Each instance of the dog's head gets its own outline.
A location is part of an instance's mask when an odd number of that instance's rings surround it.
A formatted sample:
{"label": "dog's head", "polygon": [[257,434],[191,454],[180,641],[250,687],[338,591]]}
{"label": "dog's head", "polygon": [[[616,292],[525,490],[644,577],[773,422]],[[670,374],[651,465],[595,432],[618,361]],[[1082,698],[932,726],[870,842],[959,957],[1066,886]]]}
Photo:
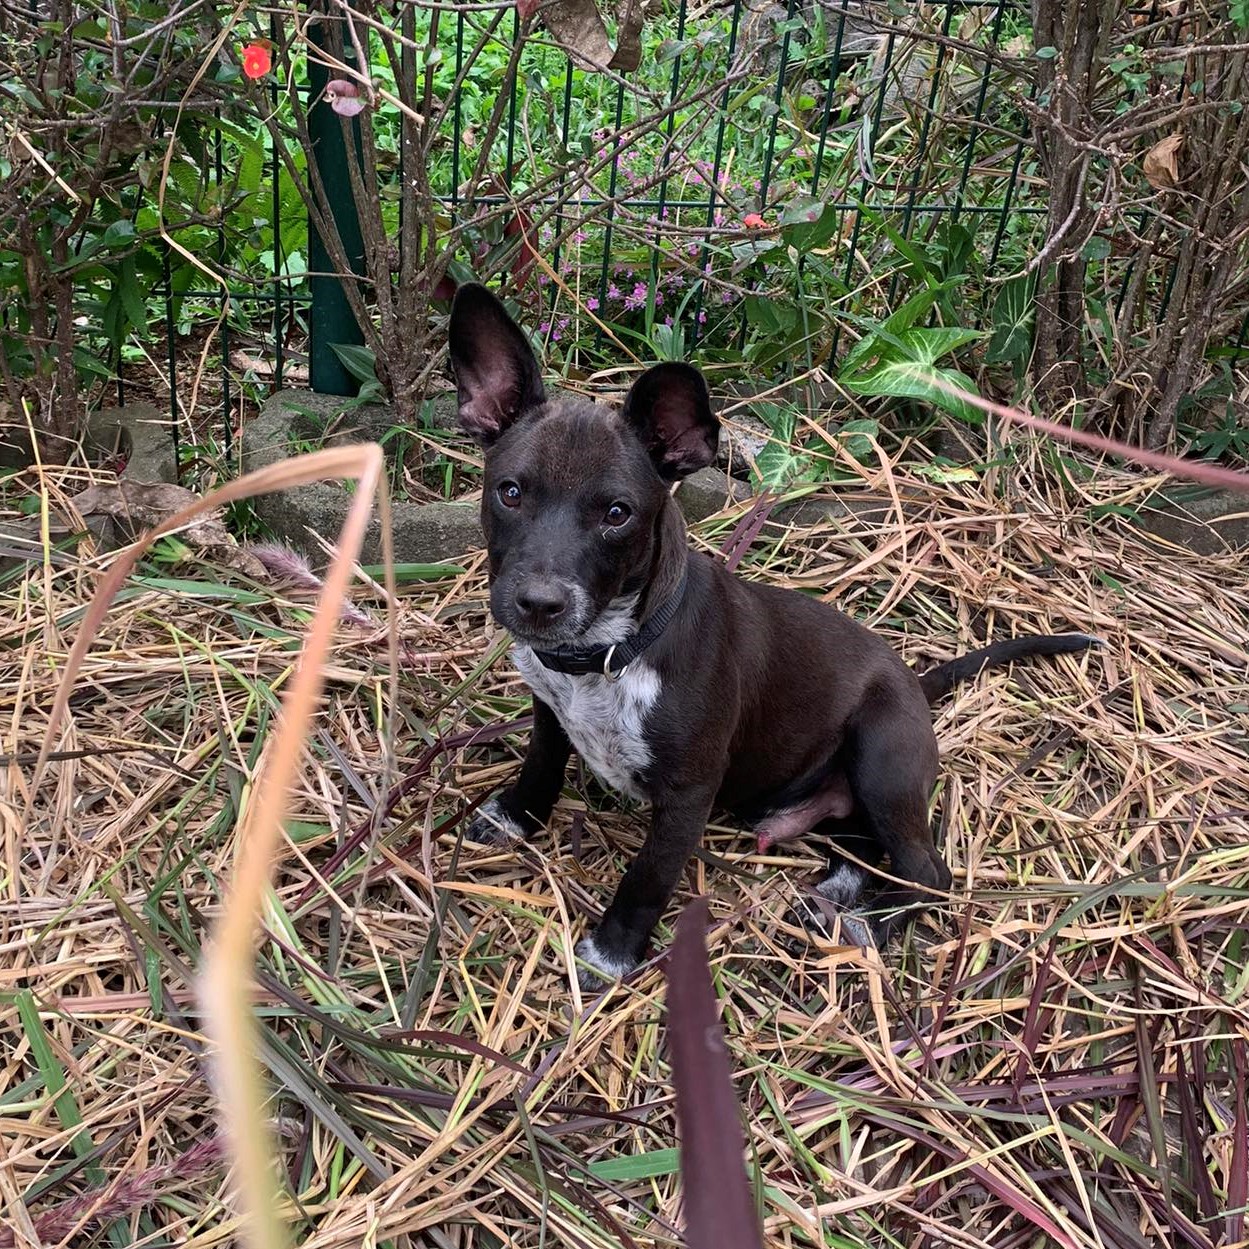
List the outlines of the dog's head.
{"label": "dog's head", "polygon": [[501,303],[481,285],[466,285],[457,292],[450,318],[450,354],[457,382],[460,426],[485,447],[482,521],[488,544],[492,614],[520,641],[545,647],[618,639],[594,636],[608,627],[604,616],[613,601],[641,593],[652,578],[672,482],[713,462],[719,431],[702,374],[689,365],[672,363],[653,367],[635,381],[620,412],[574,397],[547,399],[536,357]]}

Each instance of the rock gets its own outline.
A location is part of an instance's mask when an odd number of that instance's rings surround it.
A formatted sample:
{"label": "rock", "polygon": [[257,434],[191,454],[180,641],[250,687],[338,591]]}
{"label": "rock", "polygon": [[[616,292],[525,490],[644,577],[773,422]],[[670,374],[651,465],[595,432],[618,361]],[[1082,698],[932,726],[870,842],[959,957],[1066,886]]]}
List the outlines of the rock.
{"label": "rock", "polygon": [[844,406],[844,398],[833,384],[809,380],[801,384],[793,383],[767,387],[762,384],[728,381],[716,386],[714,407],[721,415],[722,427],[717,460],[722,465],[731,464],[735,470],[745,467],[772,440],[772,426],[760,413],[768,406],[793,404],[803,411],[824,414]]}
{"label": "rock", "polygon": [[[42,565],[44,558],[41,517],[37,516],[25,517],[0,516],[0,576],[17,567]],[[49,511],[49,536],[52,548],[48,555],[53,566],[69,567],[77,560],[75,539],[84,533],[60,508],[52,507]],[[98,551],[112,551],[123,545],[124,539],[112,516],[94,514],[83,517],[87,532],[96,539]]]}
{"label": "rock", "polygon": [[[242,440],[243,470],[252,472],[305,450],[309,441],[321,442],[326,429],[336,430],[330,441],[340,444],[381,438],[397,421],[390,407],[383,405],[345,407],[343,398],[302,391],[282,391],[268,398],[257,418],[245,427]],[[395,499],[392,509],[395,560],[402,563],[432,563],[455,560],[483,543],[477,502],[427,503]],[[316,482],[254,499],[257,515],[274,535],[307,555],[315,567],[325,566],[325,552],[309,536],[309,530],[330,542],[337,541],[352,498],[338,482]],[[456,408],[454,395],[438,395],[428,405],[429,428],[454,423]],[[360,562],[373,565],[382,561],[381,527],[375,515],[367,529],[360,557]]]}
{"label": "rock", "polygon": [[821,109],[823,105],[827,88],[824,82],[814,79],[806,79],[801,84],[798,95],[799,107],[808,112],[815,112]]}
{"label": "rock", "polygon": [[1156,494],[1141,505],[1139,524],[1149,533],[1203,555],[1212,555],[1249,547],[1249,496],[1228,490],[1218,490],[1193,498],[1174,492]]}
{"label": "rock", "polygon": [[[136,481],[123,479],[114,484],[97,482],[73,497],[74,507],[94,533],[101,518],[109,519],[124,541],[129,542],[198,502],[198,496],[186,488],[170,483]],[[217,510],[201,515],[178,530],[180,540],[217,564],[257,577],[265,571],[259,562],[242,550],[233,535],[228,532]]]}
{"label": "rock", "polygon": [[954,464],[963,466],[982,465],[993,456],[987,433],[989,424],[977,426],[948,417],[941,419],[936,429],[925,440],[935,453]]}
{"label": "rock", "polygon": [[724,467],[744,468],[752,462],[768,444],[771,437],[771,430],[765,422],[744,409],[737,409],[722,425],[717,457],[717,463]]}
{"label": "rock", "polygon": [[[862,493],[809,496],[775,508],[761,532],[774,537],[790,528],[812,526],[834,521],[844,521],[847,530],[878,526],[889,522],[896,512],[890,496]],[[910,514],[905,497],[902,501],[904,513]]]}
{"label": "rock", "polygon": [[86,442],[90,449],[99,455],[108,456],[120,455],[126,462],[121,477],[127,481],[175,484],[178,479],[178,466],[169,423],[169,415],[145,402],[98,410],[89,418]]}
{"label": "rock", "polygon": [[878,0],[817,0],[818,7],[823,7],[829,47],[834,46],[839,25],[841,29],[841,55],[843,59],[862,57],[876,52],[886,37],[878,23],[891,24],[897,20],[889,5]]}
{"label": "rock", "polygon": [[[791,31],[787,69],[807,63],[802,53],[808,44],[816,7],[823,8],[827,45],[830,55],[840,27],[840,59],[842,64],[876,52],[885,39],[876,19],[888,23],[891,19],[889,6],[880,0],[800,0],[792,7],[796,26]],[[746,0],[740,43],[742,49],[751,49],[765,73],[775,74],[780,66],[781,29],[791,15],[789,6],[776,0]]]}
{"label": "rock", "polygon": [[[397,562],[432,563],[456,559],[468,552],[485,544],[480,522],[480,503],[475,502],[434,502],[402,506],[394,510],[394,538]],[[380,527],[375,521],[368,530],[366,545],[376,542],[377,558],[366,558],[363,562],[381,562]]]}
{"label": "rock", "polygon": [[456,427],[458,412],[458,402],[455,392],[447,392],[434,396],[426,401],[422,415],[423,420],[428,420],[430,428],[443,429],[452,429]]}
{"label": "rock", "polygon": [[708,467],[697,471],[683,480],[677,490],[676,500],[688,522],[694,523],[713,515],[738,502],[750,497],[750,488],[728,475],[723,469]]}
{"label": "rock", "polygon": [[[48,529],[53,550],[50,557],[55,566],[72,564],[74,540],[87,534],[95,538],[97,552],[117,550],[197,500],[196,494],[172,483],[125,480],[100,482],[88,486],[71,499],[76,517],[58,507],[50,507]],[[196,550],[197,556],[255,577],[263,573],[262,565],[240,548],[234,536],[227,531],[218,512],[203,515],[179,530],[180,542]],[[39,565],[44,559],[40,517],[0,517],[0,572],[19,565]]]}

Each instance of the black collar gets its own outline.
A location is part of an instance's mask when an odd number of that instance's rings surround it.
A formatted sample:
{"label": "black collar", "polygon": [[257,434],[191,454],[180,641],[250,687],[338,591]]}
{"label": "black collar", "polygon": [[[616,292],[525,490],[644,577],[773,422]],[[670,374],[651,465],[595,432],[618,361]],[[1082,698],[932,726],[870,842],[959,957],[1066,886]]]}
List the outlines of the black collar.
{"label": "black collar", "polygon": [[689,574],[685,569],[675,592],[647,619],[639,630],[617,643],[587,647],[563,647],[552,650],[534,650],[533,653],[542,665],[550,670],[572,675],[600,674],[611,680],[619,679],[627,667],[658,639],[675,615],[682,602]]}

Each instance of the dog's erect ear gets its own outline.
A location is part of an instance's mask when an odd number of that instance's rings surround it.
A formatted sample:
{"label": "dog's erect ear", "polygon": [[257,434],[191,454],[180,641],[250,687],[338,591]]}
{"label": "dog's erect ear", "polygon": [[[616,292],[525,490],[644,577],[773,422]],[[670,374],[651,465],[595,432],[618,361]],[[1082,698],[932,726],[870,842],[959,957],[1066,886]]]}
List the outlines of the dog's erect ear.
{"label": "dog's erect ear", "polygon": [[622,413],[647,448],[660,475],[667,480],[680,479],[713,462],[718,444],[719,422],[712,413],[706,381],[698,370],[685,363],[667,363],[653,367],[638,378],[626,396]]}
{"label": "dog's erect ear", "polygon": [[457,290],[450,315],[449,350],[457,384],[460,427],[487,446],[499,437],[520,415],[544,402],[546,397],[537,360],[526,339],[499,300],[480,284],[466,284]]}

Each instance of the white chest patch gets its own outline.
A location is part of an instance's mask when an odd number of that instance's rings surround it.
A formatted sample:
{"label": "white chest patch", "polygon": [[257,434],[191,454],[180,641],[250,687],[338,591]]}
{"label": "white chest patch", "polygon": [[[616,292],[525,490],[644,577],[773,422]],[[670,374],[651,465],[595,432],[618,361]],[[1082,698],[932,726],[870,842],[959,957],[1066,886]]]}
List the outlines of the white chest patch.
{"label": "white chest patch", "polygon": [[646,718],[659,697],[662,683],[656,671],[636,660],[618,680],[610,681],[600,674],[570,675],[546,669],[527,646],[516,646],[513,653],[515,664],[534,694],[551,707],[580,757],[603,783],[637,799],[646,797],[634,776],[646,770],[651,760],[644,733]]}

